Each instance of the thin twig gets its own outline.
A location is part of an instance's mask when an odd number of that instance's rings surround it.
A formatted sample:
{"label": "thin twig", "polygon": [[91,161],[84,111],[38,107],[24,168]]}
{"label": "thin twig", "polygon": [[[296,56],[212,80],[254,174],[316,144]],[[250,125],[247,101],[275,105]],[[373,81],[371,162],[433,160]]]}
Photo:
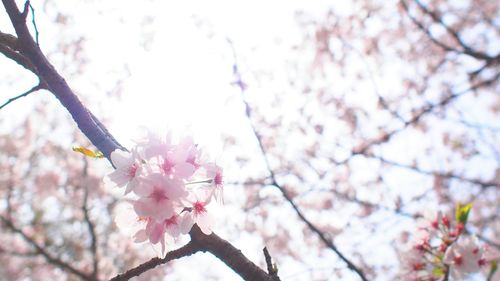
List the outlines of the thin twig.
{"label": "thin twig", "polygon": [[437,108],[442,108],[463,95],[474,91],[479,88],[487,86],[497,82],[500,77],[500,72],[497,72],[492,78],[481,81],[464,90],[447,96],[437,103],[433,104],[429,104],[423,107],[415,114],[408,120],[404,123],[402,127],[398,128],[386,133],[379,137],[375,139],[371,140],[367,142],[363,145],[355,150],[352,155],[351,155],[336,164],[343,164],[350,160],[354,155],[362,155],[366,153],[372,146],[381,144],[386,143],[393,137],[400,132],[401,132],[411,125],[418,123],[424,116],[432,112]]}
{"label": "thin twig", "polygon": [[44,85],[40,83],[36,86],[35,86],[26,92],[22,94],[15,97],[11,98],[6,102],[0,106],[0,110],[2,109],[9,104],[14,101],[20,98],[25,97],[30,94],[39,90],[44,89],[45,89]]}
{"label": "thin twig", "polygon": [[65,271],[67,271],[75,275],[84,280],[94,280],[90,276],[69,264],[57,257],[52,256],[44,247],[39,244],[20,229],[14,226],[14,225],[11,221],[7,219],[0,215],[0,219],[5,226],[14,232],[20,234],[23,238],[28,243],[35,248],[36,252],[43,256],[49,263],[54,265]]}
{"label": "thin twig", "polygon": [[34,28],[35,34],[35,41],[37,46],[39,47],[39,32],[36,24],[35,17],[35,12],[33,7],[29,1],[26,1],[30,4],[29,5],[31,11],[32,17],[32,23]]}
{"label": "thin twig", "polygon": [[264,246],[263,251],[267,267],[268,273],[274,280],[279,281],[280,281],[280,279],[277,273],[279,273],[275,264],[273,264],[272,259],[268,250],[266,246],[265,248]]}
{"label": "thin twig", "polygon": [[432,11],[419,0],[413,0],[425,14],[431,17],[434,22],[442,26],[462,48],[462,53],[481,60],[491,61],[498,58],[498,56],[492,57],[482,52],[476,51],[474,50],[463,41],[459,33],[446,24],[442,19],[436,12]]}
{"label": "thin twig", "polygon": [[[89,215],[88,202],[88,196],[89,194],[87,185],[84,188],[84,197],[82,206],[82,210],[84,215],[84,219],[88,227],[88,229],[91,239],[91,243],[90,248],[92,255],[93,262],[92,277],[93,279],[97,280],[99,273],[98,263],[99,263],[97,248],[97,237],[94,224],[91,220]],[[84,171],[83,176],[86,177],[88,172],[88,162],[86,158],[84,158]]]}
{"label": "thin twig", "polygon": [[[264,161],[269,174],[270,174],[271,185],[275,186],[282,194],[285,199],[292,207],[298,216],[307,226],[312,232],[314,232],[327,247],[334,251],[341,260],[346,263],[348,268],[359,276],[361,280],[366,281],[368,280],[360,268],[359,268],[342,253],[327,236],[308,219],[305,216],[284,187],[279,184],[269,162],[267,152],[265,148],[261,137],[253,123],[251,117],[251,109],[245,98],[245,88],[241,85],[245,85],[242,81],[237,81],[233,83],[239,86],[241,97],[246,109],[247,118],[252,131],[257,141]],[[241,80],[241,78],[236,61],[236,53],[231,40],[228,40],[233,52],[233,56],[235,57],[235,61],[233,65],[233,69],[234,75],[237,79]]]}

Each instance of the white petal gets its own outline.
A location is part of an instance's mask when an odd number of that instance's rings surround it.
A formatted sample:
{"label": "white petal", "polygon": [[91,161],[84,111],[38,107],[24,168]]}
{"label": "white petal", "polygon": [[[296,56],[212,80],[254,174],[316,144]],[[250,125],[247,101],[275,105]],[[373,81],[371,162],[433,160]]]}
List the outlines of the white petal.
{"label": "white petal", "polygon": [[117,149],[112,152],[110,156],[111,158],[112,163],[118,168],[126,167],[130,166],[133,162],[133,160],[130,153],[122,150]]}
{"label": "white petal", "polygon": [[212,232],[212,227],[213,221],[212,216],[208,213],[204,213],[203,215],[199,216],[197,220],[197,224],[200,228],[203,233],[207,235],[210,235]]}
{"label": "white petal", "polygon": [[148,238],[148,237],[145,230],[144,229],[140,229],[134,236],[134,242],[138,243],[146,241]]}
{"label": "white petal", "polygon": [[189,232],[194,224],[194,222],[191,215],[190,214],[186,214],[184,215],[183,215],[179,224],[181,233],[185,234],[189,233]]}

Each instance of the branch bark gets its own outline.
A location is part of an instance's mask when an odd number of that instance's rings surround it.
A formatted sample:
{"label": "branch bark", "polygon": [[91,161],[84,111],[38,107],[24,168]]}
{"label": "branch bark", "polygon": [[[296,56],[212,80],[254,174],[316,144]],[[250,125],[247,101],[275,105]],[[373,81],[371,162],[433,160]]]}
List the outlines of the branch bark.
{"label": "branch bark", "polygon": [[139,275],[155,267],[173,260],[192,255],[198,252],[209,252],[219,259],[232,269],[245,280],[250,281],[276,281],[276,277],[267,273],[244,256],[241,251],[225,240],[221,238],[214,233],[210,235],[205,235],[196,224],[190,231],[191,241],[180,248],[167,253],[164,258],[154,258],[109,280],[112,281],[123,281]]}
{"label": "branch bark", "polygon": [[43,246],[39,244],[20,229],[15,226],[12,221],[0,215],[0,221],[8,228],[12,231],[21,235],[23,239],[27,242],[35,249],[36,253],[44,257],[47,261],[47,262],[56,266],[63,270],[68,272],[77,276],[83,280],[88,280],[90,281],[97,280],[91,277],[93,276],[87,274],[80,270],[74,267],[70,264],[64,261],[59,258],[54,256],[47,251]]}
{"label": "branch bark", "polygon": [[[10,58],[20,63],[17,59],[25,59],[35,67],[33,69],[26,67],[27,63],[22,65],[34,72],[70,113],[80,129],[99,150],[110,160],[110,153],[116,149],[124,149],[107,130],[103,124],[86,108],[74,93],[63,78],[50,63],[30,34],[26,24],[27,8],[30,2],[26,2],[24,11],[20,12],[14,0],[2,0],[5,8],[15,29],[18,38],[12,42],[16,42],[16,48],[8,48],[14,52],[8,52]],[[273,281],[272,277],[245,257],[242,253],[227,241],[220,238],[214,233],[208,236],[202,233],[195,224],[190,233],[192,241],[177,250],[169,252],[164,259],[155,258],[111,279],[112,280],[126,280],[139,275],[155,267],[171,260],[191,255],[199,251],[209,252],[225,263],[245,280],[256,281]],[[70,265],[52,257],[20,231],[15,229],[13,225],[6,221],[7,225],[22,235],[26,240],[31,241],[33,245],[48,261],[65,269],[85,280],[95,280],[97,276],[97,265],[94,259],[94,272],[89,275],[81,272]],[[92,254],[97,255],[95,247],[96,239],[93,225],[88,216],[86,201],[82,209],[92,237]],[[18,54],[17,58],[11,54]],[[14,38],[8,36],[9,40]]]}
{"label": "branch bark", "polygon": [[39,47],[30,34],[26,24],[26,18],[24,14],[20,12],[14,0],[2,0],[4,6],[15,29],[18,39],[19,52],[31,62],[39,76],[40,79],[46,83],[47,87],[70,113],[80,129],[99,150],[110,160],[110,153],[116,149],[124,149],[107,131],[101,123],[96,121],[96,119],[91,112],[87,109],[73,92],[64,79],[47,59]]}

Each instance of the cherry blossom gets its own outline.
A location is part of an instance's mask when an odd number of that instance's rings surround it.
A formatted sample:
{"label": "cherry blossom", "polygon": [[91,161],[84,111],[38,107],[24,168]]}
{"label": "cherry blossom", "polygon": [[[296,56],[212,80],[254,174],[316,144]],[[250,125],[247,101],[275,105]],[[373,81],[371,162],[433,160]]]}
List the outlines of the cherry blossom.
{"label": "cherry blossom", "polygon": [[462,205],[458,204],[454,217],[440,212],[428,213],[418,223],[415,242],[412,242],[410,249],[404,252],[401,257],[403,268],[402,274],[405,280],[444,280],[446,276],[450,276],[454,280],[462,280],[468,277],[472,273],[478,272],[481,266],[485,264],[485,260],[483,256],[483,250],[475,236],[467,236],[463,231],[467,220],[465,216],[460,215],[470,211],[471,204]]}
{"label": "cherry blossom", "polygon": [[174,243],[183,234],[188,234],[194,224],[198,225],[204,234],[211,235],[214,220],[208,209],[213,197],[217,202],[222,202],[223,176],[223,171],[221,167],[202,158],[202,152],[190,137],[182,138],[178,142],[174,142],[170,133],[163,139],[151,134],[142,140],[130,152],[116,151],[112,153],[112,160],[117,170],[108,176],[119,187],[127,186],[126,194],[133,191],[127,201],[132,205],[134,214],[130,215],[119,214],[123,221],[129,220],[130,224],[134,226],[134,242],[149,242],[155,248],[161,247],[159,256],[164,256],[167,244]]}
{"label": "cherry blossom", "polygon": [[134,202],[134,208],[139,216],[144,217],[152,217],[159,221],[161,221],[172,216],[174,213],[175,201],[188,194],[184,187],[184,183],[178,179],[171,179],[160,174],[152,174],[145,179],[143,184],[139,185],[142,187],[135,192],[141,197]]}
{"label": "cherry blossom", "polygon": [[453,280],[462,280],[468,277],[472,273],[478,272],[485,263],[483,255],[483,250],[476,236],[466,236],[460,238],[448,248],[444,256],[444,262],[450,266],[451,274]]}
{"label": "cherry blossom", "polygon": [[116,185],[120,187],[127,185],[125,195],[135,188],[139,183],[138,179],[142,171],[142,167],[136,151],[128,152],[120,150],[116,150],[111,153],[111,160],[113,164],[116,167],[115,171],[110,174],[109,177]]}
{"label": "cherry blossom", "polygon": [[213,188],[213,194],[215,199],[219,202],[223,202],[223,171],[221,167],[216,165],[215,163],[208,163],[205,167],[207,175],[208,178],[211,179],[211,183]]}
{"label": "cherry blossom", "polygon": [[191,199],[187,199],[188,204],[186,207],[191,211],[185,214],[185,218],[182,223],[181,229],[183,230],[183,233],[187,233],[186,230],[190,229],[196,223],[200,228],[204,234],[209,235],[212,233],[212,228],[213,220],[212,215],[208,212],[207,207],[211,200],[212,194],[206,194],[200,195],[200,193],[196,193],[192,195],[195,197]]}

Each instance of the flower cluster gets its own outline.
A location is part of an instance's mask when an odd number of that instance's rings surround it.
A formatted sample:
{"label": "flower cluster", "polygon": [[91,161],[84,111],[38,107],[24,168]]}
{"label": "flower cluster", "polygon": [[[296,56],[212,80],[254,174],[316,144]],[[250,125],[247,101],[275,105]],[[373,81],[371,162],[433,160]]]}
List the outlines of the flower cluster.
{"label": "flower cluster", "polygon": [[445,280],[449,277],[453,280],[464,280],[471,274],[479,271],[487,262],[483,256],[484,250],[475,236],[466,235],[463,230],[467,220],[467,216],[471,206],[466,204],[466,208],[458,206],[456,220],[449,219],[450,217],[439,212],[432,215],[421,222],[417,234],[417,241],[412,244],[410,248],[402,257],[402,262],[405,269],[405,279],[415,281],[430,281]]}
{"label": "flower cluster", "polygon": [[172,142],[172,138],[169,134],[164,140],[152,135],[140,142],[130,152],[115,150],[111,155],[111,160],[116,170],[108,176],[118,187],[126,187],[125,194],[131,194],[132,198],[131,202],[136,215],[136,231],[134,237],[136,242],[148,241],[153,244],[161,244],[161,254],[165,254],[165,243],[173,242],[182,234],[187,234],[196,223],[206,235],[211,234],[213,219],[207,207],[212,200],[222,201],[223,176],[221,167],[212,162],[205,161],[199,148],[191,138],[185,138],[176,143]]}

